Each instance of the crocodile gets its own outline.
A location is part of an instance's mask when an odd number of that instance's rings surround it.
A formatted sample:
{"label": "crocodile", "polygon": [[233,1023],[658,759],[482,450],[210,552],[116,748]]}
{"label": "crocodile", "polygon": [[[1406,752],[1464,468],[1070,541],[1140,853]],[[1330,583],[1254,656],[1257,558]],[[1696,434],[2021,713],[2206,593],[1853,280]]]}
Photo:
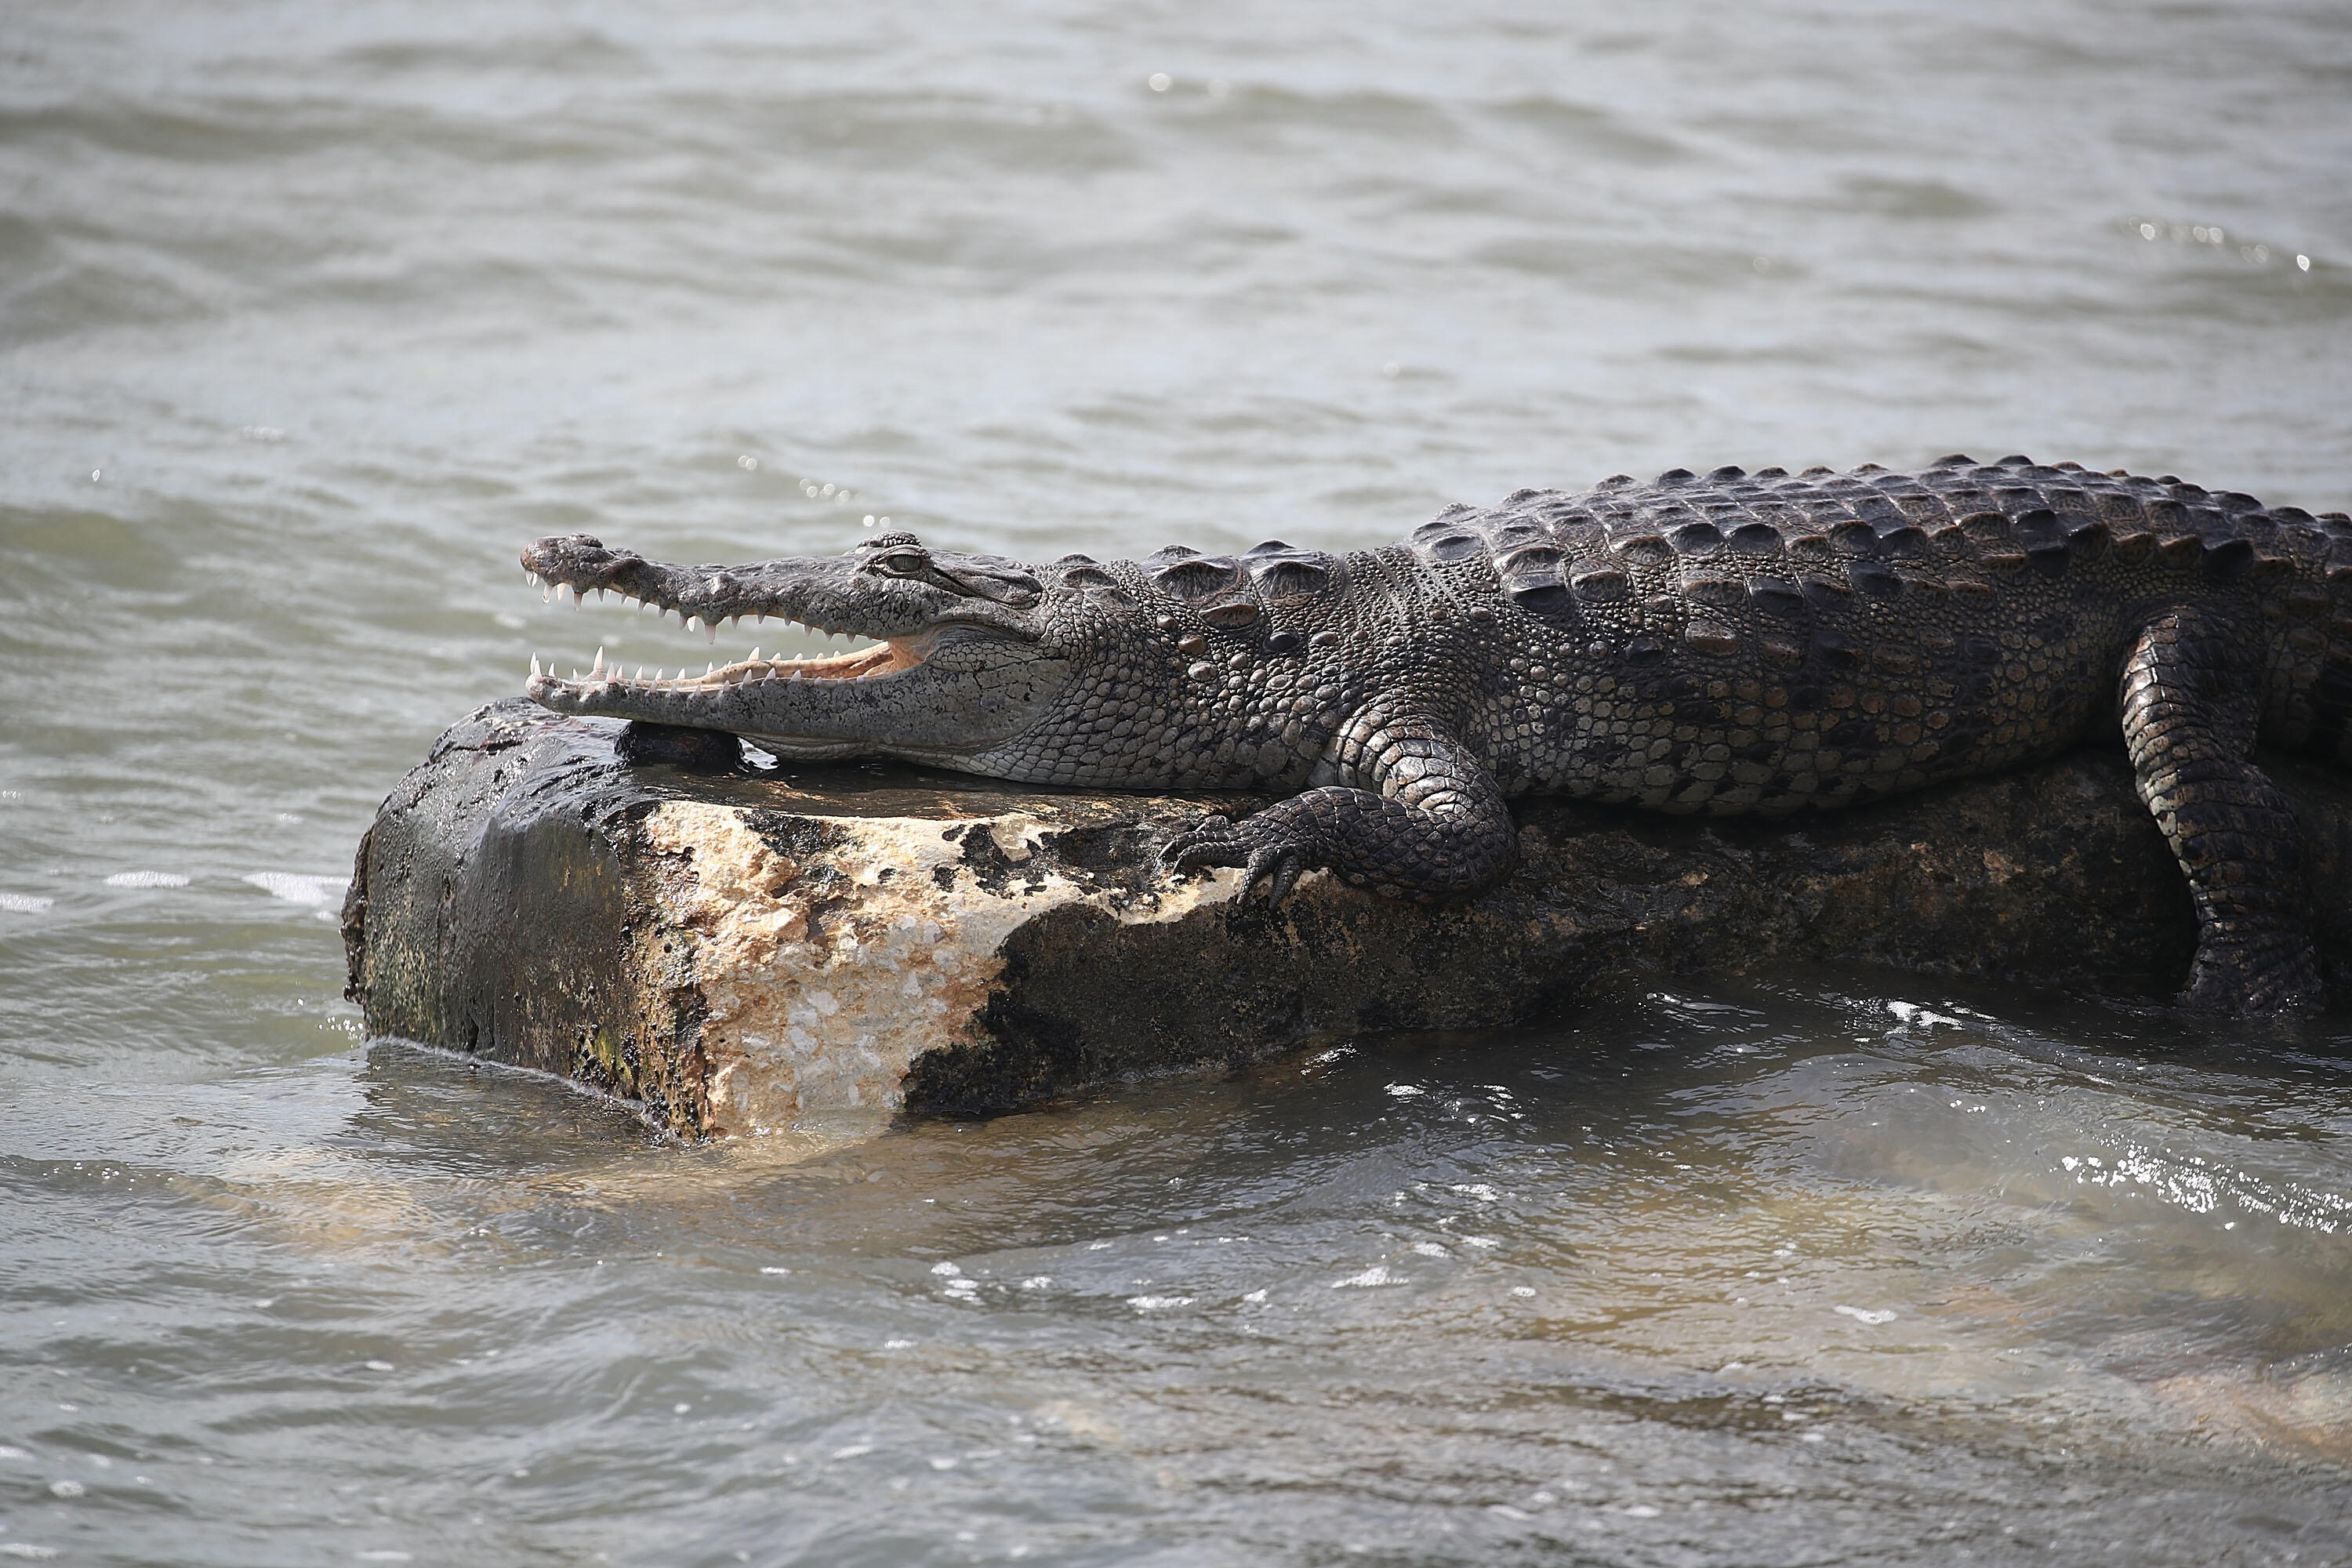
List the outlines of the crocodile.
{"label": "crocodile", "polygon": [[705,628],[773,616],[871,645],[825,658],[750,657],[690,678],[595,668],[562,680],[533,661],[527,694],[551,710],[734,733],[787,759],[883,756],[1035,784],[1140,790],[1250,790],[1280,797],[1252,816],[1209,815],[1167,847],[1175,871],[1233,866],[1276,901],[1311,867],[1380,893],[1430,901],[1472,894],[1506,874],[1517,853],[1510,799],[1542,792],[1674,813],[1771,814],[1834,807],[2027,763],[2119,729],[2143,799],[2183,868],[2200,927],[2184,1005],[2240,1014],[2305,1009],[2320,996],[2293,807],[2252,759],[2254,742],[2352,763],[2352,521],[2160,478],[1954,454],[1921,469],[1673,469],[1646,483],[1618,474],[1582,492],[1523,489],[1490,509],[1454,504],[1394,545],[1335,554],[1270,541],[1239,554],[1170,547],[1131,563],[1069,554],[1047,565],[929,547],[905,531],[868,537],[841,556],[692,567],[656,563],[583,534],[538,540],[521,563],[550,593],[615,593]]}

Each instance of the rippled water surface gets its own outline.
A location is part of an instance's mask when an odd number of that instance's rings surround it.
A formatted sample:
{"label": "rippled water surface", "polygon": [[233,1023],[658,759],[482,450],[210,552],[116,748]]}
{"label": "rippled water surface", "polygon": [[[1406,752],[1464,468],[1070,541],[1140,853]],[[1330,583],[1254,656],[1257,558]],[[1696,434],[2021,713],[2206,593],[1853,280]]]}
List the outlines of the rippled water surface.
{"label": "rippled water surface", "polygon": [[2352,16],[2338,4],[1315,7],[142,5],[9,7],[0,69],[0,1558],[111,1563],[2352,1563],[2352,1035],[2336,1019],[2238,1030],[2029,992],[1838,971],[1612,999],[1540,1026],[1472,1037],[1371,1039],[1256,1076],[1135,1084],[990,1123],[912,1122],[870,1143],[679,1146],[563,1088],[358,1038],[329,911],[374,804],[447,721],[517,687],[527,657],[699,658],[682,633],[544,613],[512,566],[523,539],[582,527],[672,559],[835,551],[879,515],[947,543],[1023,553],[1386,541],[1447,502],[1682,464],[1917,463],[1955,448],[2164,471],[2321,510],[2352,500]]}

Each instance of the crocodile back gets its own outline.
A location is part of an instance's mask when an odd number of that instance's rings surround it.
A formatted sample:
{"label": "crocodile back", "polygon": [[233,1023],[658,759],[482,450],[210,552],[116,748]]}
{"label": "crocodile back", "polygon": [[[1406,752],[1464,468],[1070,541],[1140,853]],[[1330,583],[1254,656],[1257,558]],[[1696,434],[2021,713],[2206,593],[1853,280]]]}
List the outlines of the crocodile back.
{"label": "crocodile back", "polygon": [[[2264,507],[2249,495],[2015,457],[1988,466],[1953,456],[1920,471],[1672,470],[1645,484],[1620,476],[1583,493],[1522,489],[1494,509],[1450,508],[1410,536],[1406,546],[1454,599],[1492,603],[1545,678],[1506,680],[1487,705],[1485,728],[1532,743],[1497,746],[1496,763],[1523,788],[1562,788],[1673,809],[1769,810],[1847,800],[2004,765],[2073,743],[2112,702],[2123,648],[2157,605],[2190,603],[2231,607],[2263,647],[2265,740],[2347,757],[2352,717],[2352,518]],[[1834,766],[1792,776],[1784,763],[1796,750],[1834,756]]]}

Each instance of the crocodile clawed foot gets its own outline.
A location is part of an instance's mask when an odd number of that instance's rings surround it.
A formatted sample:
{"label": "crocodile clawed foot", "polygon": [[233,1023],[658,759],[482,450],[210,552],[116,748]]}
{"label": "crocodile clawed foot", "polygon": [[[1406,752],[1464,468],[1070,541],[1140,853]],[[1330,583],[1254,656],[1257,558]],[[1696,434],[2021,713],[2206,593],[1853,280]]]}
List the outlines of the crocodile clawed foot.
{"label": "crocodile clawed foot", "polygon": [[2321,1003],[2322,989],[2310,942],[2297,936],[2279,936],[2269,940],[2234,941],[2209,938],[2197,953],[2189,984],[2178,998],[2179,1005],[2196,1011],[2233,1016],[2291,1014],[2312,1010]]}
{"label": "crocodile clawed foot", "polygon": [[1251,854],[1244,867],[1244,891],[1255,889],[1262,879],[1267,882],[1266,900],[1268,904],[1278,904],[1292,889],[1305,868],[1300,850],[1296,846],[1271,846],[1260,847]]}
{"label": "crocodile clawed foot", "polygon": [[1244,870],[1243,898],[1265,881],[1268,903],[1278,903],[1290,892],[1307,866],[1302,846],[1288,841],[1265,842],[1266,834],[1251,830],[1259,819],[1252,818],[1237,826],[1222,815],[1211,815],[1172,840],[1162,852],[1161,858],[1179,875],[1207,867],[1239,867]]}

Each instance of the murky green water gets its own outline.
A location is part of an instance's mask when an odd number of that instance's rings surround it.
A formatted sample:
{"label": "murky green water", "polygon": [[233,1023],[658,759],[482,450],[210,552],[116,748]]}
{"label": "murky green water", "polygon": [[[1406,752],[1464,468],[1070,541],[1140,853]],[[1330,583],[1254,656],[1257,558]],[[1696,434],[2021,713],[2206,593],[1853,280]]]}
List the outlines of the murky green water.
{"label": "murky green water", "polygon": [[677,661],[709,650],[619,616],[548,617],[511,564],[524,538],[572,527],[692,560],[838,549],[874,514],[951,543],[1030,553],[1386,540],[1449,501],[1676,465],[1918,462],[1952,449],[2134,466],[2320,510],[2352,502],[2352,18],[2339,6],[893,7],[492,4],[430,16],[395,5],[16,6],[0,27],[0,1554],[91,1563],[2352,1563],[2352,1032],[2335,1021],[2223,1030],[2094,1002],[1853,971],[1612,1000],[1540,1027],[1476,1037],[1381,1039],[1248,1079],[1151,1082],[984,1124],[916,1123],[851,1148],[680,1147],[561,1087],[357,1039],[328,910],[375,802],[446,721],[517,686],[529,654]]}

